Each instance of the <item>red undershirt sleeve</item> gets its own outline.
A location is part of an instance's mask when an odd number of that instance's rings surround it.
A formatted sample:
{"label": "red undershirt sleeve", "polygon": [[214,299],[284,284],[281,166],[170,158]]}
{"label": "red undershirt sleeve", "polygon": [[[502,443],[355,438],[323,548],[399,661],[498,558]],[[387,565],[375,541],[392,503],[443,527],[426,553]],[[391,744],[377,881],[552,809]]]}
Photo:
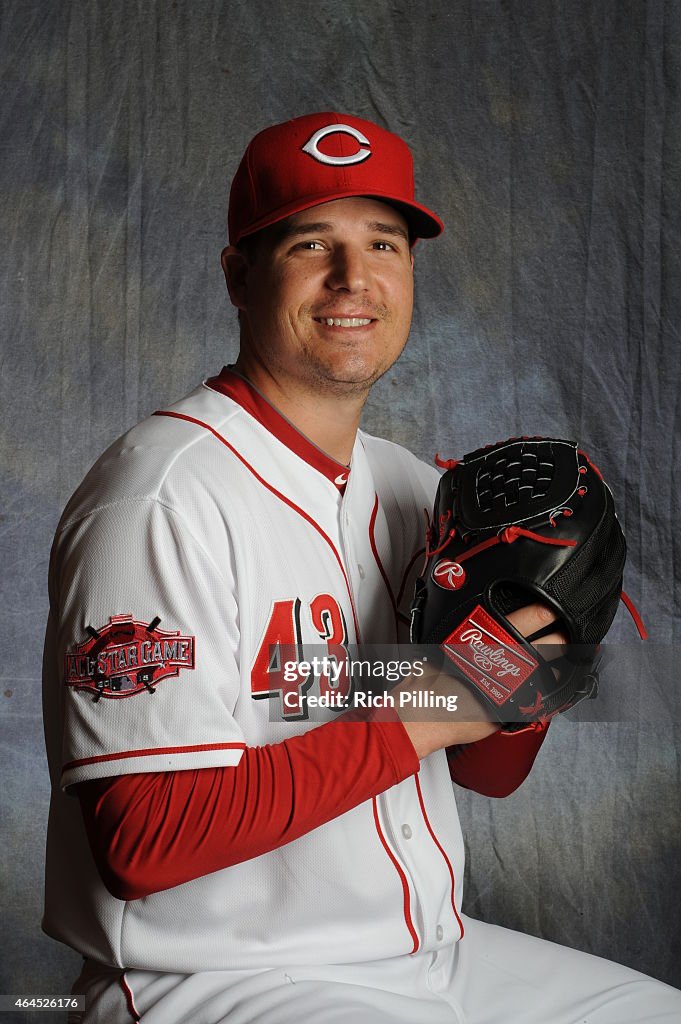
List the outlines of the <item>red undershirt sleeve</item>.
{"label": "red undershirt sleeve", "polygon": [[451,779],[459,785],[489,797],[506,797],[518,788],[528,775],[548,731],[548,723],[535,723],[523,729],[515,732],[498,731],[477,742],[446,748]]}
{"label": "red undershirt sleeve", "polygon": [[420,761],[400,720],[375,722],[348,721],[346,716],[279,743],[245,749],[238,766],[127,775],[78,783],[77,787],[90,847],[104,884],[117,899],[135,900],[263,854],[292,841],[418,772]]}

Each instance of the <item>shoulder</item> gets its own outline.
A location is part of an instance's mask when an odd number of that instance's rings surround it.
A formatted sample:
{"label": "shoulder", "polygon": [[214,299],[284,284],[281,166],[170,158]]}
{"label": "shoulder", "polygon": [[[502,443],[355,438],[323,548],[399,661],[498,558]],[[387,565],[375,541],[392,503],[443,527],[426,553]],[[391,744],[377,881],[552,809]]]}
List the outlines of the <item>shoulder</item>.
{"label": "shoulder", "polygon": [[61,520],[60,529],[101,509],[122,504],[156,503],[180,506],[192,497],[193,486],[210,476],[213,432],[224,432],[230,419],[238,413],[238,407],[228,399],[201,385],[183,399],[146,418],[114,442],[93,465],[69,501]]}

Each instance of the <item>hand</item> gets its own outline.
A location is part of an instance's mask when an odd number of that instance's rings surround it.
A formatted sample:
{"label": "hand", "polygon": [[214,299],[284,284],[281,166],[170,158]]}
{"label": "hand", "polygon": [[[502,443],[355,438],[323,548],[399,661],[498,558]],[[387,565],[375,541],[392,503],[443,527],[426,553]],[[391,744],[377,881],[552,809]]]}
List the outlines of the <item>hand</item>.
{"label": "hand", "polygon": [[[471,743],[484,738],[502,727],[477,698],[467,685],[426,666],[426,672],[418,681],[406,680],[393,691],[421,689],[444,695],[457,694],[457,714],[440,714],[441,720],[432,720],[438,716],[428,709],[423,712],[424,720],[415,720],[416,711],[397,708],[404,726],[420,759],[436,750],[457,744]],[[509,613],[507,618],[526,638],[556,619],[556,614],[549,606],[536,602]],[[548,660],[559,657],[561,646],[567,643],[567,637],[559,629],[535,641],[537,645],[554,645],[555,651],[549,655]]]}

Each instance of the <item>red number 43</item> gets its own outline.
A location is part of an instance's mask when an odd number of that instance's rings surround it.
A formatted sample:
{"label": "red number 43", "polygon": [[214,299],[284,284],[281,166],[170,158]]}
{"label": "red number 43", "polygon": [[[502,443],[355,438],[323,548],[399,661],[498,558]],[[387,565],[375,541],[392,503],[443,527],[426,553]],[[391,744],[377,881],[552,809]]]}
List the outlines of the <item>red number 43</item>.
{"label": "red number 43", "polygon": [[[301,600],[296,598],[274,602],[267,626],[252,667],[251,678],[252,696],[256,699],[278,698],[282,717],[286,720],[304,719],[309,716],[303,699],[313,682],[315,673],[300,671],[300,662],[305,661],[301,625]],[[319,679],[320,695],[332,693],[345,697],[349,695],[351,682],[348,670],[347,629],[343,613],[336,599],[327,593],[313,598],[309,608],[311,622],[321,641],[326,643],[325,659],[328,668],[332,661],[343,666],[341,673],[321,673]]]}

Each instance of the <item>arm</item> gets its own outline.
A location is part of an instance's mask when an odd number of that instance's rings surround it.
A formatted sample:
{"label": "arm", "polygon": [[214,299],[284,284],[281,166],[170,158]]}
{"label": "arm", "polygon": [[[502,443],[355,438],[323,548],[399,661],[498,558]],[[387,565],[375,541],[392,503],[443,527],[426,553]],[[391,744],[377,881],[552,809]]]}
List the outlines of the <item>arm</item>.
{"label": "arm", "polygon": [[488,797],[506,797],[516,790],[528,775],[547,733],[549,723],[534,723],[524,729],[513,733],[499,731],[479,741],[470,744],[454,745],[447,748],[447,756],[451,779],[459,785]]}
{"label": "arm", "polygon": [[[420,739],[429,728],[425,723],[402,723],[397,719],[386,721],[363,721],[358,713],[353,713],[276,744],[245,748],[238,766],[126,775],[83,782],[76,786],[92,853],[105,886],[120,900],[135,900],[264,854],[298,838],[418,772]],[[489,727],[466,722],[448,726],[447,736],[462,741],[489,733]]]}
{"label": "arm", "polygon": [[119,900],[137,899],[258,856],[294,840],[417,772],[420,767],[414,749],[400,721],[364,722],[350,715],[276,744],[246,748],[238,766],[136,774],[83,782],[76,787],[93,856],[106,887]]}
{"label": "arm", "polygon": [[238,766],[128,775],[80,783],[77,787],[92,853],[101,875],[111,894],[122,900],[137,899],[261,855],[294,840],[416,773],[419,759],[438,749],[490,737],[499,730],[468,691],[463,692],[467,710],[462,721],[431,722],[363,721],[355,712],[274,745],[246,748]]}

